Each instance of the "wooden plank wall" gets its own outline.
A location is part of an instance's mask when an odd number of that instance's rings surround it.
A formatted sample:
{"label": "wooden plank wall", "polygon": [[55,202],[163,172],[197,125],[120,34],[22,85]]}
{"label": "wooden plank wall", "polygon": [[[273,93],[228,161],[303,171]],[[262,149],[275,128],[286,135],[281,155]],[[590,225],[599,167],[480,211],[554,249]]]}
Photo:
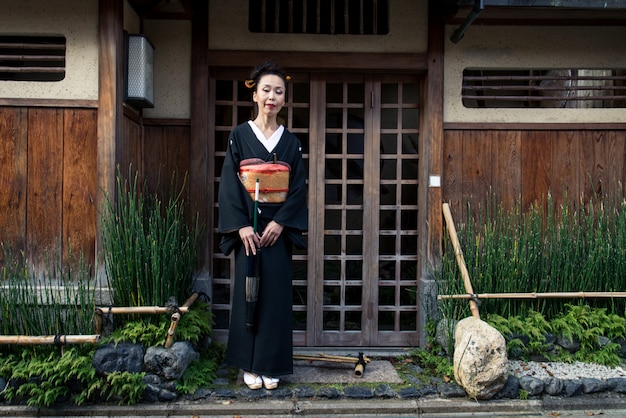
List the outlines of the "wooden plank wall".
{"label": "wooden plank wall", "polygon": [[568,200],[581,197],[587,198],[593,194],[610,192],[626,183],[626,130],[490,130],[455,129],[444,131],[444,164],[442,184],[443,201],[450,203],[453,213],[461,215],[467,202],[474,205],[484,203],[491,190],[505,205],[522,200],[525,207],[534,202],[541,202],[550,192],[557,204],[563,202],[565,192]]}
{"label": "wooden plank wall", "polygon": [[[177,174],[177,181],[174,185],[176,192],[180,190],[190,169],[190,125],[179,126],[173,125],[146,125],[144,127],[144,154],[143,158],[146,182],[149,190],[159,192],[163,197],[170,189],[173,172]],[[187,179],[186,189],[189,190],[189,179]]]}
{"label": "wooden plank wall", "polygon": [[97,110],[73,108],[0,107],[0,189],[0,232],[3,241],[9,241],[14,250],[24,250],[34,274],[54,268],[53,262],[67,262],[70,250],[77,256],[83,251],[87,264],[93,265],[95,252],[96,216],[95,200],[97,183],[96,126]]}
{"label": "wooden plank wall", "polygon": [[[90,266],[94,267],[97,217],[101,208],[96,207],[96,194],[98,190],[97,167],[97,109],[29,107],[0,107],[0,203],[0,242],[8,242],[14,251],[24,250],[34,274],[38,275],[48,271],[54,262],[67,262],[71,250],[75,256],[83,255]],[[176,187],[180,190],[185,174],[189,172],[190,148],[190,127],[187,121],[173,121],[144,126],[140,118],[126,115],[123,120],[123,137],[118,139],[116,160],[123,176],[138,174],[139,185],[146,182],[150,191],[168,192],[172,174],[175,170],[179,175]]]}

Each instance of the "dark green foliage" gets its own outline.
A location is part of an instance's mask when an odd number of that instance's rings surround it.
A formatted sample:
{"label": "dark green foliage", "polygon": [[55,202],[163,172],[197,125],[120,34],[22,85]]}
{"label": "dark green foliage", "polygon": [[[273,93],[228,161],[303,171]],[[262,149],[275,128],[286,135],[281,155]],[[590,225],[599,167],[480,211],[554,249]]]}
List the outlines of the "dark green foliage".
{"label": "dark green foliage", "polygon": [[177,389],[180,393],[189,394],[193,393],[198,389],[202,387],[206,387],[215,380],[216,376],[217,364],[216,360],[207,356],[201,356],[201,358],[191,363],[185,371],[183,375],[177,383]]}
{"label": "dark green foliage", "polygon": [[116,329],[108,336],[101,340],[102,343],[112,342],[116,344],[123,342],[129,342],[135,344],[140,344],[146,347],[155,346],[164,346],[167,338],[167,331],[169,327],[169,323],[167,317],[160,315],[158,323],[143,321],[136,321],[128,322]]}
{"label": "dark green foliage", "polygon": [[[3,392],[4,397],[9,401],[23,399],[29,406],[38,407],[49,407],[53,405],[61,398],[69,397],[77,404],[81,404],[91,400],[114,399],[121,403],[137,403],[146,385],[142,383],[143,373],[138,374],[126,373],[115,373],[108,376],[104,379],[96,375],[95,370],[92,365],[93,347],[74,347],[65,351],[62,355],[55,349],[46,348],[37,350],[31,347],[24,347],[20,356],[13,354],[0,357],[0,375],[12,382],[20,382],[16,389],[10,384]],[[70,388],[80,388],[79,392],[72,392]]]}
{"label": "dark green foliage", "polygon": [[[136,344],[141,344],[146,347],[155,346],[164,346],[167,339],[167,334],[171,321],[171,315],[164,314],[156,316],[150,322],[141,320],[128,322],[117,328],[108,336],[101,340],[102,343],[114,342],[112,343],[128,342]],[[188,313],[184,314],[178,322],[174,335],[176,341],[188,341],[192,343],[197,343],[201,338],[212,334],[213,316],[208,304],[197,300],[190,308]]]}
{"label": "dark green foliage", "polygon": [[[620,346],[616,343],[610,343],[604,346],[600,346],[598,338],[602,336],[613,339],[626,335],[626,318],[613,314],[607,314],[604,308],[592,308],[586,304],[565,304],[565,311],[548,322],[539,312],[531,311],[525,317],[515,316],[507,318],[493,314],[487,316],[486,321],[495,328],[507,338],[507,348],[509,352],[515,351],[519,352],[522,358],[528,359],[532,355],[540,355],[558,361],[570,361],[575,360],[596,363],[611,366],[615,366],[621,363],[620,352]],[[573,356],[564,351],[554,353],[548,352],[544,337],[549,332],[580,342],[580,349]],[[523,336],[528,342],[524,344],[520,338],[510,338],[515,336]]]}
{"label": "dark green foliage", "polygon": [[209,336],[212,334],[213,318],[213,314],[208,304],[197,300],[191,307],[188,312],[181,317],[177,326],[175,336],[176,340],[183,341],[188,341],[192,343],[196,343],[204,336]]}

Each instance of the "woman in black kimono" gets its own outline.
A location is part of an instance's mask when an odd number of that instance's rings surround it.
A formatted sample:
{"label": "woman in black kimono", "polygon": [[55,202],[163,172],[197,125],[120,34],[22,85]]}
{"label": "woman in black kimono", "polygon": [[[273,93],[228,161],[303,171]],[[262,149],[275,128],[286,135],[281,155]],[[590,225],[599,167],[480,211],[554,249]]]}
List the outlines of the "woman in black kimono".
{"label": "woman in black kimono", "polygon": [[[278,386],[279,376],[293,373],[292,332],[292,244],[301,249],[307,246],[302,234],[307,229],[306,186],[306,171],[302,158],[302,147],[298,138],[278,123],[277,116],[285,102],[287,77],[275,63],[267,62],[256,67],[246,85],[253,90],[253,99],[257,113],[256,118],[236,127],[230,134],[219,189],[219,230],[223,235],[220,247],[225,254],[235,251],[235,277],[228,343],[225,363],[244,369],[244,382],[252,389],[260,388],[273,389]],[[241,182],[241,161],[259,158],[265,162],[279,162],[290,166],[288,190],[283,202],[266,203],[259,199],[257,232],[254,231],[254,200]],[[260,283],[253,330],[246,326],[246,304],[245,289],[247,256],[258,254]]]}

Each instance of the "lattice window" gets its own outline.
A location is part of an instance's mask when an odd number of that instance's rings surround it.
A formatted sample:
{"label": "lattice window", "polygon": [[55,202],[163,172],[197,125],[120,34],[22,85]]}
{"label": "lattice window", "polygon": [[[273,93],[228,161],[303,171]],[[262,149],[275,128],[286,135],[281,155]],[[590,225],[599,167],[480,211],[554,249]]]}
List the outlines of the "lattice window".
{"label": "lattice window", "polygon": [[347,34],[358,35],[385,35],[389,33],[389,7],[388,0],[249,0],[249,31],[257,33]]}
{"label": "lattice window", "polygon": [[0,80],[29,81],[59,81],[65,78],[66,39],[62,36],[10,36],[0,35]]}
{"label": "lattice window", "polygon": [[467,69],[463,73],[462,101],[465,107],[472,108],[626,108],[626,69],[535,69],[513,70]]}

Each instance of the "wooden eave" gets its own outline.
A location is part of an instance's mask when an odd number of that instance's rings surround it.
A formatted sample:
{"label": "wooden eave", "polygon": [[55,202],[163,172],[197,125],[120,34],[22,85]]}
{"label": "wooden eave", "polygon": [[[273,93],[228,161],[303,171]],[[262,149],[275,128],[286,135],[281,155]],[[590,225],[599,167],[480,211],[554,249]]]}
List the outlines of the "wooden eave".
{"label": "wooden eave", "polygon": [[129,3],[133,9],[141,19],[165,19],[190,20],[192,15],[192,0],[129,0]]}

